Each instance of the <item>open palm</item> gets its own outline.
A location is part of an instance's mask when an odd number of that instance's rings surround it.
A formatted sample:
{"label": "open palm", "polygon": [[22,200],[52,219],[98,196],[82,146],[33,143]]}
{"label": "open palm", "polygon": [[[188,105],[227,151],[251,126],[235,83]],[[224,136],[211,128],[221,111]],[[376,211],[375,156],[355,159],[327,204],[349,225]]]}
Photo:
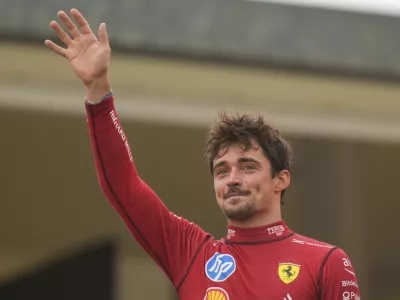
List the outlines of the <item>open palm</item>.
{"label": "open palm", "polygon": [[71,14],[79,26],[79,29],[72,21],[64,11],[59,11],[58,16],[63,24],[67,27],[69,34],[64,31],[58,22],[53,21],[49,24],[67,48],[60,47],[50,40],[45,41],[46,46],[56,53],[64,57],[69,61],[72,68],[75,73],[82,81],[85,85],[89,85],[97,79],[106,74],[109,66],[111,53],[108,37],[104,23],[101,24],[98,31],[98,39],[92,31],[87,21],[78,10],[72,8]]}

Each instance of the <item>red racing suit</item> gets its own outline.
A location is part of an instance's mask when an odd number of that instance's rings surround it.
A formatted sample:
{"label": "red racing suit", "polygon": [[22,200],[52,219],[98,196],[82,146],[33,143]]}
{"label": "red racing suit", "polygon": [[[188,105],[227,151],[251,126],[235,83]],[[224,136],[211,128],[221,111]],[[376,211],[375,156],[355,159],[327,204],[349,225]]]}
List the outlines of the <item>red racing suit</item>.
{"label": "red racing suit", "polygon": [[93,105],[86,103],[87,118],[98,177],[103,192],[111,204],[119,214],[136,240],[166,274],[182,300],[356,300],[360,299],[356,277],[349,258],[342,249],[296,234],[282,221],[266,226],[248,229],[229,227],[226,239],[216,240],[198,226],[170,212],[156,194],[139,176],[135,167],[129,145],[115,110],[113,97],[110,93],[101,103]]}

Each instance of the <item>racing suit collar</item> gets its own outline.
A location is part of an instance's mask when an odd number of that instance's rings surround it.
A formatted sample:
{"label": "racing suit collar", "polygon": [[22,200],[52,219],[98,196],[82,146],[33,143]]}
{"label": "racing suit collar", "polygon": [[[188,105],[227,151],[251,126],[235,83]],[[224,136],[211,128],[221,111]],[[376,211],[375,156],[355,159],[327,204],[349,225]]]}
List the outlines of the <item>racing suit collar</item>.
{"label": "racing suit collar", "polygon": [[257,227],[245,228],[228,225],[228,232],[225,241],[228,243],[254,243],[271,242],[280,240],[285,238],[294,233],[286,224],[283,220],[279,221],[275,222],[268,225]]}

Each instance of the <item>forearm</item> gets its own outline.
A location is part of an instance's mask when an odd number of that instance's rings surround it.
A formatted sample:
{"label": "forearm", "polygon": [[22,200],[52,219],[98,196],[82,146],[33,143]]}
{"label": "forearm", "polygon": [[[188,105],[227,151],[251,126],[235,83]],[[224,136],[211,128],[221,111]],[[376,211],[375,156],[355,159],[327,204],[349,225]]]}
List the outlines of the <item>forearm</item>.
{"label": "forearm", "polygon": [[[123,193],[118,197],[121,202],[128,201],[127,197],[126,188],[132,191],[140,189],[141,182],[138,176],[134,165],[130,148],[126,136],[118,119],[116,111],[113,103],[115,98],[111,95],[101,103],[93,105],[86,102],[87,117],[92,147],[99,179],[102,189],[110,201],[114,201],[118,194]],[[125,191],[120,190],[124,187]],[[103,94],[100,99],[104,98]]]}

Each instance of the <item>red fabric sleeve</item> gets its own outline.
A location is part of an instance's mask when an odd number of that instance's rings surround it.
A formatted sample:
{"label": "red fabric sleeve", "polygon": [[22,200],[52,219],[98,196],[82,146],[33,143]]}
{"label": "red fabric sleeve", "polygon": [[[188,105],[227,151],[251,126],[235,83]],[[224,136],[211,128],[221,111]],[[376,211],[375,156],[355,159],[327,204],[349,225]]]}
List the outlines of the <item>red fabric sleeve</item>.
{"label": "red fabric sleeve", "polygon": [[320,300],[360,300],[360,297],[357,279],[349,258],[343,250],[339,248],[334,248],[328,255],[323,265],[320,288]]}
{"label": "red fabric sleeve", "polygon": [[183,279],[192,261],[202,245],[210,237],[196,225],[171,213],[147,184],[141,180],[134,165],[130,148],[114,107],[114,97],[110,98],[96,105],[86,104],[87,117],[91,141],[99,183],[106,197],[119,214],[137,241],[162,269],[176,288]]}

